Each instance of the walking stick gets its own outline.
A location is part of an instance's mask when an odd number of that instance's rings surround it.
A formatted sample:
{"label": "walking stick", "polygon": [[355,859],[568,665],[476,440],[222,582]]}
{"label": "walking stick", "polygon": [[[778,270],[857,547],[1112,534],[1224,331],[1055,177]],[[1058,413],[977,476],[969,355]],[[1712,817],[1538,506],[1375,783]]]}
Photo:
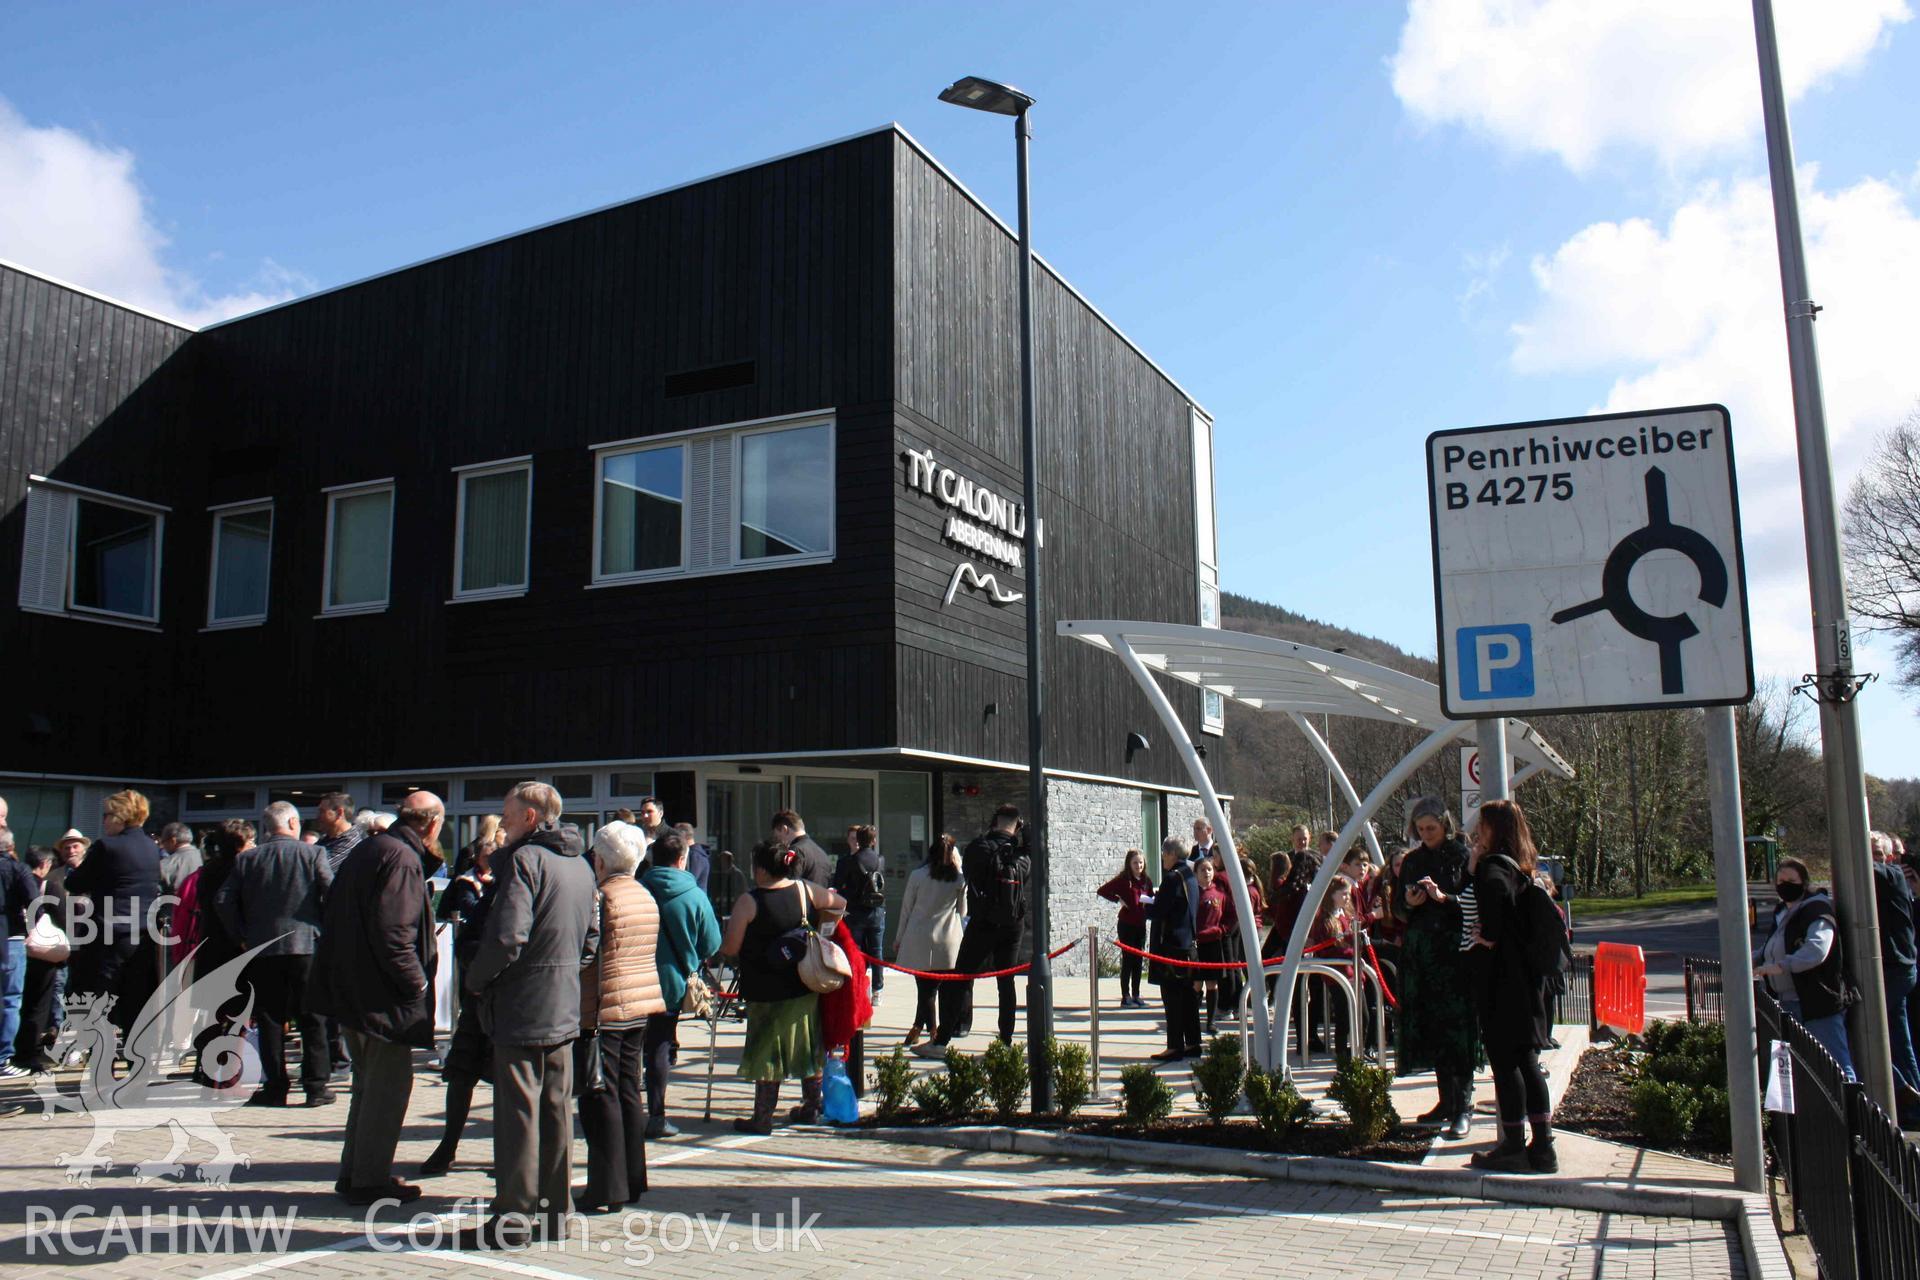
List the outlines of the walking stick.
{"label": "walking stick", "polygon": [[717,1033],[721,1003],[717,998],[710,1007],[707,1020],[709,1027],[709,1050],[706,1074],[706,1091],[703,1121],[710,1123],[712,1119],[712,1108],[715,1066],[717,1054]]}

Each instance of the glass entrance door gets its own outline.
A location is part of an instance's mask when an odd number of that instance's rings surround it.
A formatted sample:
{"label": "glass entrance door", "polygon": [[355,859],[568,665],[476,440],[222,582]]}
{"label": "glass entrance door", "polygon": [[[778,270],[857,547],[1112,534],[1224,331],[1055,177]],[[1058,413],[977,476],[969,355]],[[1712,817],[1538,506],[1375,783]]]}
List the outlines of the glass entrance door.
{"label": "glass entrance door", "polygon": [[706,842],[717,868],[720,852],[732,851],[734,868],[745,874],[749,886],[752,846],[767,837],[773,816],[784,804],[784,784],[777,780],[710,778],[706,784]]}
{"label": "glass entrance door", "polygon": [[874,782],[870,778],[796,777],[795,782],[795,806],[809,835],[834,859],[849,851],[845,833],[851,826],[873,824],[875,820]]}

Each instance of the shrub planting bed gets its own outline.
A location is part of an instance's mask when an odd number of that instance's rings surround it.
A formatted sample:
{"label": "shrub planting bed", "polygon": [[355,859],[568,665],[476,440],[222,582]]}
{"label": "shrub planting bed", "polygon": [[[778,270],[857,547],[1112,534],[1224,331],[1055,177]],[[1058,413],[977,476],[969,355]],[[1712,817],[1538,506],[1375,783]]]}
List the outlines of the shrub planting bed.
{"label": "shrub planting bed", "polygon": [[1557,1128],[1730,1166],[1731,1133],[1725,1084],[1724,1031],[1718,1023],[1653,1022],[1644,1035],[1593,1047],[1583,1054],[1553,1121]]}

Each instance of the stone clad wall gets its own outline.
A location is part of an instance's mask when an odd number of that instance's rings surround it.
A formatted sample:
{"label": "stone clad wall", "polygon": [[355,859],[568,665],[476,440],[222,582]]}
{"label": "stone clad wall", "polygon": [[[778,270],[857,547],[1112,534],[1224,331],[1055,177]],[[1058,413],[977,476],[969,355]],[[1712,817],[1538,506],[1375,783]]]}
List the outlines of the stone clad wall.
{"label": "stone clad wall", "polygon": [[[1049,823],[1052,853],[1051,874],[1052,933],[1056,947],[1075,937],[1084,937],[1088,926],[1098,926],[1103,939],[1112,937],[1118,908],[1096,896],[1096,889],[1121,871],[1127,849],[1139,846],[1141,838],[1141,790],[1053,778],[1049,787]],[[1085,945],[1056,961],[1056,973],[1084,976],[1088,971]]]}

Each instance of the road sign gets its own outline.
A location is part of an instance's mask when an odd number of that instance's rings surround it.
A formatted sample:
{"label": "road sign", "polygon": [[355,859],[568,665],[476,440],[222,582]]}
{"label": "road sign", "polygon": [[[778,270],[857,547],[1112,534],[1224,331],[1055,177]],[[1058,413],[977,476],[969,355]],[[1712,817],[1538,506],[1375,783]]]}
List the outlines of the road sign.
{"label": "road sign", "polygon": [[1479,750],[1472,747],[1460,747],[1459,751],[1460,761],[1461,810],[1459,825],[1462,830],[1471,830],[1476,821],[1481,802],[1481,775]]}
{"label": "road sign", "polygon": [[1753,674],[1732,445],[1727,410],[1711,405],[1633,414],[1614,414],[1437,432],[1427,439],[1442,709],[1456,720],[1514,714],[1737,704],[1752,698]]}

